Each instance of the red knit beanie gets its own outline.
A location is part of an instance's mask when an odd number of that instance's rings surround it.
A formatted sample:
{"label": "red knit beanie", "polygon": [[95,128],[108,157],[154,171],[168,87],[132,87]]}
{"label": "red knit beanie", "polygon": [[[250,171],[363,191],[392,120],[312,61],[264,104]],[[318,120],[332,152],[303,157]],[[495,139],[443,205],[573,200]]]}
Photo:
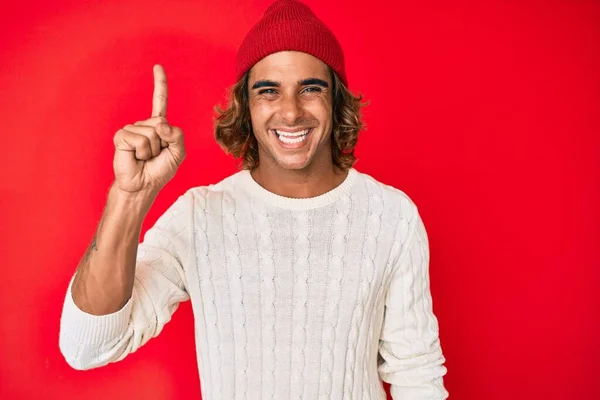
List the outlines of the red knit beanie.
{"label": "red knit beanie", "polygon": [[308,6],[296,0],[276,0],[268,8],[260,21],[248,32],[238,50],[236,58],[236,80],[238,80],[259,61],[270,54],[282,51],[298,51],[310,54],[324,62],[334,70],[347,87],[347,81],[344,64],[344,55],[341,47],[331,30],[320,21]]}

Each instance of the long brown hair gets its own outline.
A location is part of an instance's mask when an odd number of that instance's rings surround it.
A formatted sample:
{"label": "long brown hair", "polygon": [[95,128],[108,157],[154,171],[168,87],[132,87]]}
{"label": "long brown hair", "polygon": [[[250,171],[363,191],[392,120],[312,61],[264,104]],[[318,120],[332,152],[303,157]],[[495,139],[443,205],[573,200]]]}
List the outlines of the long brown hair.
{"label": "long brown hair", "polygon": [[[227,108],[223,109],[218,106],[215,107],[214,133],[216,140],[226,153],[231,154],[241,161],[242,169],[252,169],[258,166],[259,162],[258,151],[258,143],[252,131],[248,94],[249,71],[238,82],[229,89],[229,103]],[[351,93],[342,82],[337,74],[330,68],[330,72],[333,77],[332,93],[333,99],[332,154],[333,164],[340,168],[347,169],[353,166],[356,161],[354,151],[360,131],[365,128],[360,109],[369,103],[362,102],[364,96]]]}

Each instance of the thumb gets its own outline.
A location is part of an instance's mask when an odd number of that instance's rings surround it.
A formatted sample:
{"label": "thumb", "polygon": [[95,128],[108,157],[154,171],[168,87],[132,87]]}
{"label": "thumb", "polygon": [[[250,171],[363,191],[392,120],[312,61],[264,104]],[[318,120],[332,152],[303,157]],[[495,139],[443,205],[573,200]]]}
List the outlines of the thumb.
{"label": "thumb", "polygon": [[161,140],[161,148],[168,147],[176,158],[181,162],[185,156],[185,152],[183,132],[180,128],[169,125],[165,123],[160,123],[156,125],[155,130],[157,134]]}

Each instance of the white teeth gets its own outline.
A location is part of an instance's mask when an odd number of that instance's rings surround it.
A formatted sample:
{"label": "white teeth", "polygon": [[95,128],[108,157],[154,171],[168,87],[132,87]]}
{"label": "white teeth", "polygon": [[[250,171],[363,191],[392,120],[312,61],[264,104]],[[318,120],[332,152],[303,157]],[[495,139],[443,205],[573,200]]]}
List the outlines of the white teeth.
{"label": "white teeth", "polygon": [[293,144],[302,142],[306,137],[306,135],[292,139],[284,136],[280,136],[278,137],[280,141],[281,141],[288,144]]}
{"label": "white teeth", "polygon": [[295,132],[287,132],[278,130],[274,131],[280,136],[293,137],[297,137],[306,135],[309,131],[311,129],[306,129],[306,130]]}
{"label": "white teeth", "polygon": [[278,139],[284,143],[290,144],[294,144],[302,142],[306,138],[308,133],[309,133],[310,129],[305,130],[296,132],[288,132],[276,130],[275,131],[277,134]]}

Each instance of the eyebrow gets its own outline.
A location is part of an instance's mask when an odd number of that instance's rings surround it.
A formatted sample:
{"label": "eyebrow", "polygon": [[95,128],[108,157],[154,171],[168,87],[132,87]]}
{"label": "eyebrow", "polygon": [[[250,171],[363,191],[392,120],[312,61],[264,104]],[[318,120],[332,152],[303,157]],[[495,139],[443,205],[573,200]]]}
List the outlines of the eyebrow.
{"label": "eyebrow", "polygon": [[[300,86],[315,85],[321,86],[328,89],[329,83],[324,80],[317,78],[308,78],[298,82]],[[252,89],[256,89],[264,87],[279,87],[281,86],[279,82],[267,80],[259,80],[253,84]]]}
{"label": "eyebrow", "polygon": [[321,86],[325,88],[328,88],[329,86],[328,82],[318,78],[311,78],[303,80],[298,83],[303,86],[312,85],[316,85]]}

